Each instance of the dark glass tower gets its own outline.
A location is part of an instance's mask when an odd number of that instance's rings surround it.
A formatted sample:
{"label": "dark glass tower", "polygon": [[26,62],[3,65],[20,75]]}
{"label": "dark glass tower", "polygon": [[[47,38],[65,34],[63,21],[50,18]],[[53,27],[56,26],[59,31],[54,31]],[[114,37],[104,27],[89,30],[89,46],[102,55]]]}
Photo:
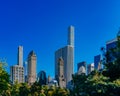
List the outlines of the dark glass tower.
{"label": "dark glass tower", "polygon": [[37,80],[38,81],[40,85],[46,85],[47,81],[47,79],[45,71],[41,71],[38,73]]}

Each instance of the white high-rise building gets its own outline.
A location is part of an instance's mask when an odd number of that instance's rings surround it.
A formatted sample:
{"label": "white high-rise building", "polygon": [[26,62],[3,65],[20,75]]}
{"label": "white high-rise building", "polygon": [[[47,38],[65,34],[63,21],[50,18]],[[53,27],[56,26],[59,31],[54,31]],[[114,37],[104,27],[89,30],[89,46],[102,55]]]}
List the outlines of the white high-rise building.
{"label": "white high-rise building", "polygon": [[16,82],[20,83],[24,83],[25,79],[24,81],[24,67],[17,65],[13,65],[15,66],[11,66],[10,69],[11,76],[11,80],[13,84]]}
{"label": "white high-rise building", "polygon": [[72,26],[71,25],[68,29],[68,42],[67,46],[64,47],[59,49],[55,52],[55,77],[59,76],[58,75],[58,70],[57,70],[59,66],[58,65],[58,61],[61,56],[64,62],[64,77],[66,81],[66,87],[68,87],[69,86],[72,79],[72,75],[74,72],[74,27]]}
{"label": "white high-rise building", "polygon": [[25,80],[24,73],[23,60],[23,46],[19,46],[18,49],[18,55],[17,62],[18,60],[17,65],[11,66],[10,69],[11,80],[13,84],[17,81],[19,83],[24,83],[25,82],[24,78]]}
{"label": "white high-rise building", "polygon": [[88,65],[87,68],[87,73],[90,74],[93,70],[94,72],[94,63],[92,63]]}
{"label": "white high-rise building", "polygon": [[73,26],[69,26],[68,31],[68,45],[70,45],[74,47],[74,27]]}
{"label": "white high-rise building", "polygon": [[19,46],[18,49],[18,64],[19,66],[23,66],[23,46]]}

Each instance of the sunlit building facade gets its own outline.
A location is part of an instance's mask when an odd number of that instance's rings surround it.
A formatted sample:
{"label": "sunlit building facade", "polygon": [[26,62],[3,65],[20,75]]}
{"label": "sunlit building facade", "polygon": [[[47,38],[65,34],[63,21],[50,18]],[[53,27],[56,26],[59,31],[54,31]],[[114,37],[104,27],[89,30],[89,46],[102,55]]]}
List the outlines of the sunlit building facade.
{"label": "sunlit building facade", "polygon": [[28,72],[27,76],[27,80],[28,84],[32,85],[36,80],[36,67],[37,59],[36,55],[34,51],[31,51],[28,56],[28,62],[27,60],[28,64],[28,68],[27,66],[28,70],[27,72]]}

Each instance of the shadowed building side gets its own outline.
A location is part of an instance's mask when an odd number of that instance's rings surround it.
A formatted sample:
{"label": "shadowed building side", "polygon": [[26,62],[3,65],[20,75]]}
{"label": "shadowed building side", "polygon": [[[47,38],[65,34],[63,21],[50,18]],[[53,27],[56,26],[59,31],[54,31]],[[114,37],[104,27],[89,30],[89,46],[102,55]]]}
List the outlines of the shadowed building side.
{"label": "shadowed building side", "polygon": [[37,80],[40,85],[46,85],[47,84],[47,80],[46,73],[45,71],[41,71],[38,73]]}
{"label": "shadowed building side", "polygon": [[64,76],[64,62],[61,56],[58,60],[58,74],[56,78],[56,79],[58,82],[59,87],[64,88],[66,87],[66,82]]}

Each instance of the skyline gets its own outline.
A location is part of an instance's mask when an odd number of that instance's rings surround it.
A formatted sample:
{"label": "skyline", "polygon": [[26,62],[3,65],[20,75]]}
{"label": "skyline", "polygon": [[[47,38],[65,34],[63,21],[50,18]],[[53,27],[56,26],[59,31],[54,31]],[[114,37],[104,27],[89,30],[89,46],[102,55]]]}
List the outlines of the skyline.
{"label": "skyline", "polygon": [[[8,72],[9,70],[11,65],[13,65],[17,64],[17,49],[19,45],[23,45],[23,61],[27,60],[28,53],[32,50],[34,50],[37,56],[37,73],[42,70],[46,71],[47,75],[52,75],[50,76],[54,77],[54,69],[55,63],[54,61],[55,51],[64,46],[67,45],[67,40],[68,26],[73,25],[75,28],[75,55],[74,72],[78,71],[77,70],[77,63],[78,63],[82,61],[86,61],[88,65],[89,64],[95,61],[93,60],[94,56],[100,54],[100,47],[105,46],[106,41],[108,41],[115,38],[119,30],[120,24],[120,11],[119,13],[120,7],[120,1],[118,0],[113,1],[111,0],[103,0],[99,1],[93,0],[74,0],[76,1],[70,0],[65,0],[67,1],[59,0],[61,1],[50,0],[40,1],[42,0],[31,1],[25,0],[27,1],[17,1],[11,0],[13,1],[0,1],[0,31],[1,35],[0,42],[1,45],[0,50],[0,57],[2,58],[7,57],[8,69],[9,67]],[[48,66],[52,66],[50,67],[48,71]]]}

